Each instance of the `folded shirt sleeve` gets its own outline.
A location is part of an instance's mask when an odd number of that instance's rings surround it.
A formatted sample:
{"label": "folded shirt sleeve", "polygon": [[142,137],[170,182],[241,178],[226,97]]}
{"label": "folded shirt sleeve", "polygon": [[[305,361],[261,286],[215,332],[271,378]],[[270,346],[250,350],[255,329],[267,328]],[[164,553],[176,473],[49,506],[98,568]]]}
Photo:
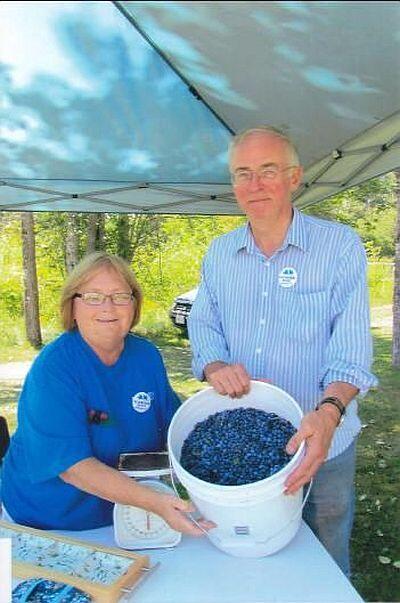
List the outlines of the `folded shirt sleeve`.
{"label": "folded shirt sleeve", "polygon": [[372,357],[372,339],[370,329],[370,318],[367,279],[367,263],[364,248],[358,236],[354,232],[348,240],[338,266],[331,302],[333,318],[331,337],[326,352],[324,365],[321,373],[320,386],[323,391],[331,383],[339,381],[349,383],[359,388],[361,395],[365,395],[370,388],[377,385],[378,381],[371,371]]}

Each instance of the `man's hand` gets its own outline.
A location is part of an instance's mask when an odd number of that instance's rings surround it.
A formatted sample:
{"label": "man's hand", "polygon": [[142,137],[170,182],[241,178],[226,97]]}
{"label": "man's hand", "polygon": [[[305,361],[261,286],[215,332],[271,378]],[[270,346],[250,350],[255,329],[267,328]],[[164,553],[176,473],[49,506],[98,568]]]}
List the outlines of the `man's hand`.
{"label": "man's hand", "polygon": [[219,393],[223,395],[228,395],[233,398],[239,398],[244,394],[248,394],[250,387],[250,377],[242,364],[229,364],[218,361],[209,364],[205,367],[204,372],[206,378],[209,384]]}
{"label": "man's hand", "polygon": [[285,494],[293,494],[302,486],[310,481],[326,458],[337,424],[339,416],[338,410],[334,406],[328,405],[324,405],[317,411],[311,412],[304,416],[299,429],[296,433],[289,441],[286,447],[286,451],[290,454],[294,454],[304,439],[306,443],[306,453],[301,463],[289,476],[285,484],[286,487]]}

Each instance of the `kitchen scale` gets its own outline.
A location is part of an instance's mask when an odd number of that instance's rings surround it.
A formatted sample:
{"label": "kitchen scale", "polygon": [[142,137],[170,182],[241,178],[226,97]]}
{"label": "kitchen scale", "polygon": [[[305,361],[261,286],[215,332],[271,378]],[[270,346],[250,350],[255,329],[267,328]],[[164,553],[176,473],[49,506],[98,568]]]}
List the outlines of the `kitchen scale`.
{"label": "kitchen scale", "polygon": [[[171,528],[161,516],[138,507],[116,503],[113,514],[115,543],[122,548],[130,550],[163,548],[176,546],[181,541],[181,533]],[[142,484],[164,494],[176,494],[172,488],[159,479],[163,476],[170,475],[170,467],[167,453],[126,453],[120,455],[118,467],[119,470],[136,479]]]}

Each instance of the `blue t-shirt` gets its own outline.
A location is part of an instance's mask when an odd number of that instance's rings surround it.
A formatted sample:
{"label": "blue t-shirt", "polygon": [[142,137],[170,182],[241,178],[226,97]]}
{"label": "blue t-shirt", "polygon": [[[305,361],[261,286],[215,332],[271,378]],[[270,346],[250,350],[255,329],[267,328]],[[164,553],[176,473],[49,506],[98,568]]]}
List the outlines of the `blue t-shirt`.
{"label": "blue t-shirt", "polygon": [[[156,347],[147,340],[130,334],[126,337],[124,349],[116,363],[110,367],[104,364],[77,331],[65,333],[43,349],[33,364],[24,384],[18,407],[18,428],[13,436],[4,462],[2,481],[2,499],[9,514],[17,523],[45,529],[85,530],[112,524],[113,504],[96,496],[88,494],[65,482],[58,476],[76,463],[92,456],[111,467],[117,467],[118,455],[122,452],[136,452],[157,451],[165,449],[168,425],[180,402],[169,383],[161,356]],[[99,423],[89,421],[90,411],[103,411],[105,420]]]}

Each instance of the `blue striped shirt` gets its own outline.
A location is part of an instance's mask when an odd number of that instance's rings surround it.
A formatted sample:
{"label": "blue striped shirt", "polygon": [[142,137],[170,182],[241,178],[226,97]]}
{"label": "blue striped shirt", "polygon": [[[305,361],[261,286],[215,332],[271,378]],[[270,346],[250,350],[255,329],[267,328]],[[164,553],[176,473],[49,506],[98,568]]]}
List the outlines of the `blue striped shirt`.
{"label": "blue striped shirt", "polygon": [[[215,361],[243,364],[252,379],[269,379],[294,397],[305,413],[314,409],[328,384],[338,381],[353,384],[364,394],[378,382],[370,370],[372,356],[365,252],[359,236],[348,226],[305,215],[295,209],[292,222],[282,246],[270,257],[266,257],[257,247],[248,224],[214,240],[203,261],[201,285],[189,318],[189,333],[193,356],[193,372],[198,379],[203,379],[204,366]],[[348,405],[344,423],[336,430],[328,458],[338,455],[348,447],[360,430],[361,425],[357,413],[357,403],[355,399]]]}

